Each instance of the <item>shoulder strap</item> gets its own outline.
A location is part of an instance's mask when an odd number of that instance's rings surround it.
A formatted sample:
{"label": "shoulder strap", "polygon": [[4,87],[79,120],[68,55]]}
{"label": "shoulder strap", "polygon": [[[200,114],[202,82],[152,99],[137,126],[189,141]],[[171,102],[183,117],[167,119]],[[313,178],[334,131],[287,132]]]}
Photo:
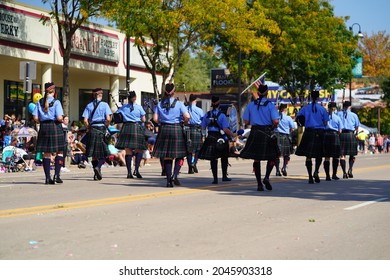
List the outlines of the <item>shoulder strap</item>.
{"label": "shoulder strap", "polygon": [[179,99],[175,99],[171,105],[171,106],[169,107],[174,108],[178,100]]}
{"label": "shoulder strap", "polygon": [[97,108],[101,101],[100,101],[96,103],[90,117],[91,122],[92,120],[92,119]]}

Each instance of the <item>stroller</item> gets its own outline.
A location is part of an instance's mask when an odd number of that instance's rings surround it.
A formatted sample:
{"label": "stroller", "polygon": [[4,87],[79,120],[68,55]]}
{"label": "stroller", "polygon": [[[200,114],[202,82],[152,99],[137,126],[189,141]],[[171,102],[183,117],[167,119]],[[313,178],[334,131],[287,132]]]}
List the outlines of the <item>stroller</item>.
{"label": "stroller", "polygon": [[20,163],[20,160],[16,155],[14,146],[8,146],[3,149],[2,154],[2,164],[5,169],[6,172],[17,172],[21,171],[26,164],[23,159],[22,163]]}

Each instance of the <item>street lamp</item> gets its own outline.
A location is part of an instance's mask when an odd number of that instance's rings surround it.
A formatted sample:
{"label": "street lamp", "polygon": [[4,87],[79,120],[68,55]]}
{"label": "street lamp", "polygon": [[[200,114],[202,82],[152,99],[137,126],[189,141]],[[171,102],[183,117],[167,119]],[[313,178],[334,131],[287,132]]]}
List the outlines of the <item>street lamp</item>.
{"label": "street lamp", "polygon": [[[359,29],[358,31],[358,35],[357,33],[358,38],[363,38],[364,36],[362,32],[361,31],[361,27],[359,23],[353,23],[352,26],[349,27],[349,29],[353,34],[353,28],[356,24],[357,25]],[[349,99],[352,105],[352,77],[350,78],[349,89]]]}

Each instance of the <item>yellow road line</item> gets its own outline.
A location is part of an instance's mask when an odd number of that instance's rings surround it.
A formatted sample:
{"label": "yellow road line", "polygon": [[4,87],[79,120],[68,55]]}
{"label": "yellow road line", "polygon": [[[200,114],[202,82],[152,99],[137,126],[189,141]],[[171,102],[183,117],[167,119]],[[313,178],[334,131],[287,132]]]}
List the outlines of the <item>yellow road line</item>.
{"label": "yellow road line", "polygon": [[204,192],[226,188],[231,187],[239,187],[252,185],[256,182],[252,181],[250,182],[231,184],[227,184],[216,186],[208,186],[204,188],[190,189],[180,189],[161,192],[142,194],[107,198],[74,202],[48,205],[36,206],[37,207],[20,208],[4,210],[0,210],[0,218],[14,217],[19,216],[36,214],[53,212],[58,211],[63,211],[73,209],[77,209],[122,203],[123,203],[153,199],[164,197],[174,196],[181,195],[186,195],[196,193]]}
{"label": "yellow road line", "polygon": [[[20,216],[68,210],[108,205],[153,199],[172,196],[185,195],[222,189],[234,187],[239,187],[256,185],[256,180],[251,181],[247,181],[239,183],[234,183],[212,186],[207,186],[203,188],[183,189],[175,189],[168,191],[152,193],[133,195],[98,199],[66,203],[39,206],[24,208],[9,209],[0,211],[0,218],[3,218]],[[390,165],[385,165],[381,166],[365,167],[355,169],[355,172],[361,172],[373,170],[389,168]],[[298,176],[291,176],[272,179],[273,182],[278,182],[290,179],[306,179],[306,176],[296,175]]]}

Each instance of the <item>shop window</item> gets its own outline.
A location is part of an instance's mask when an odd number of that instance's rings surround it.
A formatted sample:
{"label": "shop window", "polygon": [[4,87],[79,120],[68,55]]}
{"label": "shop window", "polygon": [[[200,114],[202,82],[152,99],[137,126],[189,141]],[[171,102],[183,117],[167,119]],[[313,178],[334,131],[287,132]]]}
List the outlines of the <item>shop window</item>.
{"label": "shop window", "polygon": [[154,93],[146,92],[141,92],[141,105],[145,111],[146,113],[146,120],[151,120],[153,117],[154,111],[156,104],[155,95]]}

